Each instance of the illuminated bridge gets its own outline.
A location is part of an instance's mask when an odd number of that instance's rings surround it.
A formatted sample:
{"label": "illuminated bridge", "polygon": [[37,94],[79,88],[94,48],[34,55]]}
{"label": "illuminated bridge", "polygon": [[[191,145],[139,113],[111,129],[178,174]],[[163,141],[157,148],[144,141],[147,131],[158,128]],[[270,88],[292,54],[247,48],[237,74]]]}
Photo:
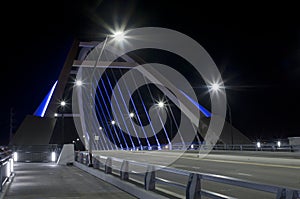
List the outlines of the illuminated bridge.
{"label": "illuminated bridge", "polygon": [[[174,96],[163,87],[153,84],[136,70],[128,74],[139,64],[143,64],[140,58],[135,60],[128,56],[123,56],[115,60],[108,50],[103,52],[100,61],[99,52],[102,46],[97,42],[83,42],[75,41],[71,48],[58,80],[53,80],[53,85],[47,95],[33,115],[28,115],[16,133],[11,144],[18,145],[53,144],[71,143],[78,138],[86,145],[92,144],[93,149],[109,150],[122,149],[129,150],[160,149],[164,147],[189,147],[191,143],[199,144],[203,143],[209,123],[211,115],[210,111],[199,104],[197,99],[182,89],[178,89],[181,100],[193,109],[199,110],[199,125],[196,126],[188,122],[189,118],[184,115],[178,106],[178,100],[173,100]],[[226,121],[223,130],[217,143],[229,144],[251,144],[250,140]],[[96,88],[90,89],[89,73],[93,73],[93,82],[97,82]],[[160,68],[153,68],[155,75],[163,73]],[[181,81],[180,83],[173,82],[169,83],[174,87],[180,88]],[[91,89],[96,97],[90,102]],[[140,88],[128,88],[141,83]],[[185,124],[184,129],[180,129],[181,122]],[[190,137],[185,138],[188,132],[192,132]],[[95,107],[91,111],[90,104]],[[64,100],[65,106],[60,105]],[[97,78],[101,73],[101,78]]]}
{"label": "illuminated bridge", "polygon": [[[43,180],[47,181],[44,186],[52,187],[45,197],[67,197],[82,198],[86,197],[95,198],[105,196],[129,198],[133,197],[142,198],[292,198],[300,198],[300,166],[299,154],[289,143],[279,143],[259,144],[253,143],[229,122],[225,121],[223,131],[209,140],[209,129],[212,113],[210,109],[198,103],[201,99],[183,86],[186,80],[176,76],[176,82],[168,81],[163,64],[152,68],[146,65],[142,68],[137,67],[146,63],[135,55],[124,55],[115,58],[115,49],[104,43],[94,42],[81,42],[76,40],[71,47],[58,79],[53,80],[53,86],[33,115],[28,115],[18,129],[11,143],[17,165],[15,179],[8,189],[7,198],[21,198],[12,191],[22,190],[20,194],[28,194],[22,180],[41,176],[41,182],[32,186],[36,194],[41,194]],[[99,178],[119,188],[113,188],[98,181]],[[58,182],[69,186],[70,190],[63,186],[55,186]],[[100,194],[95,185],[103,187]],[[75,188],[81,186],[79,175],[85,188]],[[87,176],[82,170],[96,177]],[[24,162],[45,162],[41,163],[22,163]],[[29,176],[20,176],[27,173]]]}

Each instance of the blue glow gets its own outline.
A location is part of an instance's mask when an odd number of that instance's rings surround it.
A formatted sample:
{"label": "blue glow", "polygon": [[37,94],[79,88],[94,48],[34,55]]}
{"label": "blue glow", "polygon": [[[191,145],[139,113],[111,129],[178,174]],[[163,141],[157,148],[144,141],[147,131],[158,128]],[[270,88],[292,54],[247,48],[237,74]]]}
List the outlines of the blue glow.
{"label": "blue glow", "polygon": [[206,109],[198,103],[192,99],[192,98],[182,91],[180,90],[181,93],[191,102],[203,113],[206,117],[211,117],[211,113]]}
{"label": "blue glow", "polygon": [[44,115],[47,109],[52,96],[57,84],[57,80],[55,83],[56,84],[54,84],[49,92],[43,100],[42,102],[37,109],[34,114],[36,116],[40,117],[44,117]]}

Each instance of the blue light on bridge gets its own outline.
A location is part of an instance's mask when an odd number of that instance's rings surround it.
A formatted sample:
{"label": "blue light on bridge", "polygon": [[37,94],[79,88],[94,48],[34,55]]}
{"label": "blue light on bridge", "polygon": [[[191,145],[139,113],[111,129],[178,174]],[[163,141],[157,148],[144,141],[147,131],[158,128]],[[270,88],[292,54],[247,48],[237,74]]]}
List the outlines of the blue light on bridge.
{"label": "blue light on bridge", "polygon": [[211,113],[206,109],[198,103],[185,93],[184,92],[180,90],[181,93],[191,102],[203,113],[206,117],[211,117]]}
{"label": "blue light on bridge", "polygon": [[56,84],[54,84],[49,92],[43,100],[42,102],[37,109],[34,114],[36,116],[40,117],[44,117],[44,115],[47,109],[52,96],[54,91],[57,84],[57,80],[55,83]]}

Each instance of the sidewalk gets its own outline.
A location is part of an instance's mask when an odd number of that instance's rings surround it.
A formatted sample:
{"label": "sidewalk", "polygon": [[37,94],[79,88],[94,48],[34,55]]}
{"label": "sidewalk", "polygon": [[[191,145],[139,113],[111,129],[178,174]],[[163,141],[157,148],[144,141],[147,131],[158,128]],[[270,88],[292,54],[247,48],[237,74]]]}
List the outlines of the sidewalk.
{"label": "sidewalk", "polygon": [[73,166],[69,166],[57,165],[53,163],[17,163],[15,166],[15,175],[12,182],[8,188],[4,199],[87,199],[116,198],[120,199],[135,198],[135,197],[119,189],[114,186],[103,181]]}

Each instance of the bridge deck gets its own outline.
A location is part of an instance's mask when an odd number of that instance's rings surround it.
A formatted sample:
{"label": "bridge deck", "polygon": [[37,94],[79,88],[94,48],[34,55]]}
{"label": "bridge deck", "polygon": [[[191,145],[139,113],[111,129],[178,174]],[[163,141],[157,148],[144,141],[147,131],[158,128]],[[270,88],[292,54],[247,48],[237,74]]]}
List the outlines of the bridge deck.
{"label": "bridge deck", "polygon": [[15,166],[15,176],[6,193],[4,199],[29,199],[36,198],[51,199],[55,198],[66,199],[79,199],[102,198],[116,198],[120,199],[125,198],[135,198],[135,197],[81,170],[73,166],[57,165],[53,163],[17,163]]}

